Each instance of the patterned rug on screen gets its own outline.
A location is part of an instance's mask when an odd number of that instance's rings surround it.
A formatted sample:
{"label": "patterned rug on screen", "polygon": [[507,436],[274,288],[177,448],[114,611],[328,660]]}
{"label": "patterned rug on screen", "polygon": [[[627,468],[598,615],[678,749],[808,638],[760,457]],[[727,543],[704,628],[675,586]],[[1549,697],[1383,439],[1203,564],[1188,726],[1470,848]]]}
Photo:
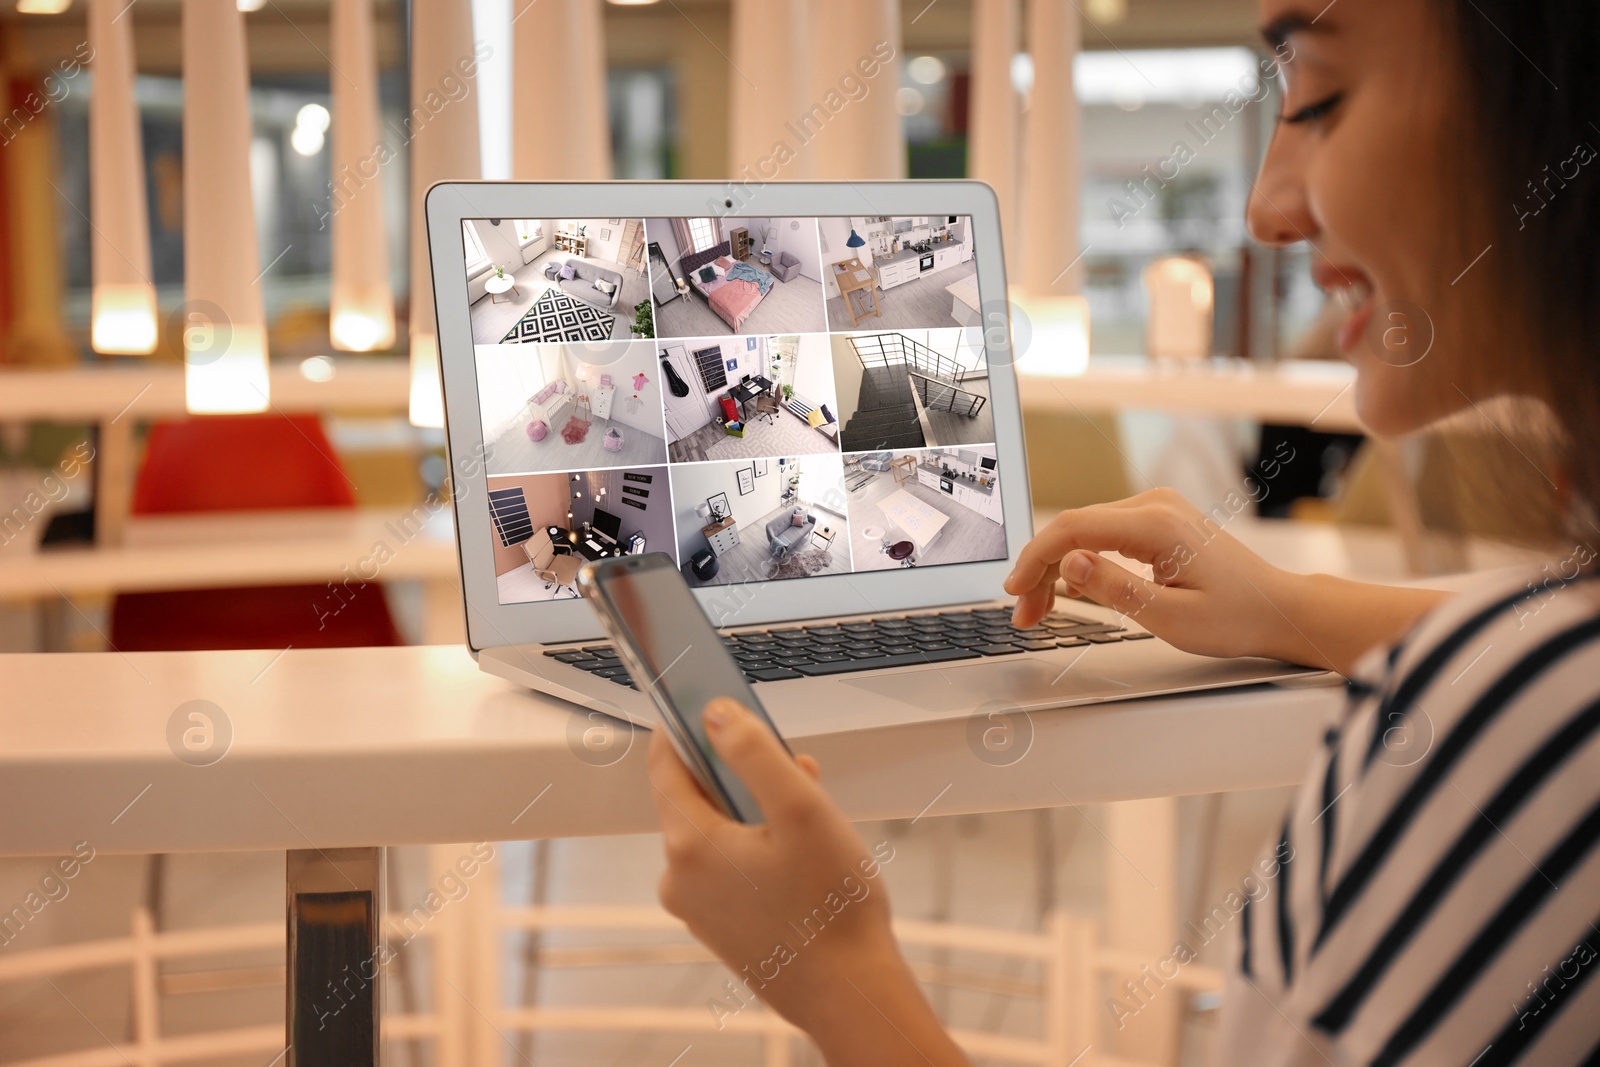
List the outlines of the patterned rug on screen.
{"label": "patterned rug on screen", "polygon": [[544,292],[504,338],[501,343],[528,343],[574,341],[602,341],[612,337],[613,317],[565,293],[551,289]]}

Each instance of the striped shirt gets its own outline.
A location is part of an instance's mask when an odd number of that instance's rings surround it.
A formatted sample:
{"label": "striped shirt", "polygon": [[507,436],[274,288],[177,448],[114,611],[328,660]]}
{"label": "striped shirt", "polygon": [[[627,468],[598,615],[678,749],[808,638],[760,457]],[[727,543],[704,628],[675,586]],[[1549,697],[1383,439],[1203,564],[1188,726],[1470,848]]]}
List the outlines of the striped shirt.
{"label": "striped shirt", "polygon": [[1399,645],[1370,653],[1351,675],[1347,705],[1328,729],[1307,781],[1266,851],[1277,877],[1257,885],[1239,912],[1240,949],[1223,1012],[1221,1063],[1305,1067],[1354,1065],[1600,1065],[1600,726],[1600,580],[1577,572],[1594,554],[1582,548],[1573,559],[1451,599],[1422,620]]}

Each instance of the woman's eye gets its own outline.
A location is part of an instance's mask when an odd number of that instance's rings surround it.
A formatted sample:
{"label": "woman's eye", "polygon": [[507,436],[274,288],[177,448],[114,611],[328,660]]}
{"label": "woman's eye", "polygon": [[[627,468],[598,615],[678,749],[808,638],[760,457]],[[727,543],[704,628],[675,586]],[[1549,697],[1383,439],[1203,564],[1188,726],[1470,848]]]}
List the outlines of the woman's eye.
{"label": "woman's eye", "polygon": [[1327,116],[1342,100],[1342,93],[1335,93],[1317,102],[1306,106],[1281,117],[1281,121],[1287,124],[1302,124],[1316,122]]}

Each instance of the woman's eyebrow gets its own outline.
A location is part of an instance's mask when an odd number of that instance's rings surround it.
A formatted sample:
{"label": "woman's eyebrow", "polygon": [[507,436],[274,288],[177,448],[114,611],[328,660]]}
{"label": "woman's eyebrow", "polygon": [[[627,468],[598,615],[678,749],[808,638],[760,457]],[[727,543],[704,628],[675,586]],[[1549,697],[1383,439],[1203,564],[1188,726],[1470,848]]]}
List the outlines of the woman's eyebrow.
{"label": "woman's eyebrow", "polygon": [[1275,49],[1285,44],[1292,35],[1304,33],[1326,32],[1330,27],[1318,23],[1322,13],[1312,16],[1308,16],[1300,12],[1288,12],[1275,18],[1260,29],[1260,34],[1269,46]]}

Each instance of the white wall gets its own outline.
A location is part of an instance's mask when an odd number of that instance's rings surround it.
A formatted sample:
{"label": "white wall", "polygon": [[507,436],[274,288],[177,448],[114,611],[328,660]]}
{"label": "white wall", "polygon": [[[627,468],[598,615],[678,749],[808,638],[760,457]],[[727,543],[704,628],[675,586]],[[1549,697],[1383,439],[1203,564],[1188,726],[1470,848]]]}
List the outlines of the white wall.
{"label": "white wall", "polygon": [[[814,281],[821,281],[823,276],[820,253],[818,247],[816,220],[808,218],[778,218],[772,220],[774,228],[770,244],[776,253],[786,251],[792,253],[800,262],[800,274]],[[797,228],[791,225],[797,223]]]}
{"label": "white wall", "polygon": [[[555,219],[556,228],[575,231],[579,225],[586,227],[587,259],[620,262],[622,235],[628,219],[624,218],[614,225],[607,219]],[[601,233],[607,230],[611,232],[610,240],[602,240]]]}
{"label": "white wall", "polygon": [[679,268],[680,251],[676,243],[669,220],[665,218],[652,218],[646,220],[646,244],[653,242],[660,246],[671,269],[676,272]]}
{"label": "white wall", "polygon": [[475,345],[481,420],[486,440],[492,442],[515,423],[530,397],[548,381],[538,351],[544,345]]}
{"label": "white wall", "polygon": [[[570,382],[576,387],[579,379],[586,379],[593,385],[598,386],[602,374],[611,374],[616,389],[610,417],[614,421],[659,437],[663,434],[662,413],[664,374],[657,365],[656,344],[652,339],[626,345],[619,356],[608,352],[605,363],[594,363],[587,360],[595,354],[581,345],[563,345],[564,365]],[[628,411],[633,393],[633,377],[641,371],[648,380],[638,396],[641,402],[637,411]]]}
{"label": "white wall", "polygon": [[[690,388],[688,397],[670,399],[675,411],[683,413],[686,422],[691,409],[702,408],[706,414],[692,426],[683,425],[684,435],[704,425],[721,412],[717,397],[723,396],[747,374],[755,376],[765,373],[767,361],[767,339],[763,337],[723,337],[660,341],[661,347]],[[703,389],[693,352],[713,345],[719,348],[727,382],[722,388],[708,391]],[[736,360],[734,370],[725,370],[728,359]],[[668,440],[680,439],[668,430]],[[755,341],[755,349],[748,347],[751,341]]]}
{"label": "white wall", "polygon": [[674,396],[665,386],[665,368],[658,365],[663,382],[663,399],[666,409],[672,413],[672,422],[667,428],[667,440],[677,440],[710,422],[714,415],[705,396],[698,388],[691,357],[686,341],[674,340],[660,341],[660,353],[668,358],[675,369],[689,387],[689,393],[683,397]]}
{"label": "white wall", "polygon": [[826,298],[838,297],[839,291],[833,279],[832,265],[845,260],[858,253],[863,263],[870,262],[870,248],[851,249],[845,244],[851,231],[850,219],[842,217],[824,217],[817,220],[821,243],[822,280]]}
{"label": "white wall", "polygon": [[796,355],[793,386],[795,391],[815,405],[827,404],[831,413],[840,416],[835,388],[830,334],[806,334],[800,335]]}
{"label": "white wall", "polygon": [[[570,475],[565,475],[572,487],[583,491],[583,498],[572,502],[574,528],[578,528],[584,520],[592,521],[596,505],[620,518],[619,539],[624,545],[632,533],[642,533],[646,539],[646,551],[674,553],[672,508],[670,500],[668,471],[665,467],[626,468],[627,473],[645,474],[653,479],[648,483],[630,482],[623,477],[625,469],[608,469],[580,472],[576,483],[572,482]],[[630,485],[648,492],[649,497],[634,497],[645,507],[641,509],[619,502],[625,496],[622,487]],[[605,489],[604,497],[598,496],[601,488]]]}
{"label": "white wall", "polygon": [[753,491],[745,496],[739,495],[736,471],[741,468],[749,469],[754,461],[748,460],[675,465],[671,468],[673,507],[681,558],[685,560],[707,544],[701,530],[705,523],[694,509],[719,492],[726,493],[732,515],[740,527],[741,542],[754,536],[760,544],[765,542],[765,533],[758,523],[778,507],[785,479],[775,458],[768,460],[768,475],[753,478]]}
{"label": "white wall", "polygon": [[[503,218],[498,226],[493,225],[486,219],[470,220],[492,264],[498,264],[510,274],[523,266],[522,255],[518,245],[513,222]],[[486,294],[484,285],[492,274],[492,268],[488,268],[481,273],[468,279],[469,302],[475,302]]]}
{"label": "white wall", "polygon": [[788,459],[788,465],[798,465],[801,479],[799,487],[801,499],[812,505],[822,505],[843,518],[846,513],[846,495],[843,482],[843,458],[837,454],[812,454]]}
{"label": "white wall", "polygon": [[834,410],[842,427],[854,414],[858,405],[864,368],[845,334],[829,335],[831,351],[835,393],[839,406]]}

